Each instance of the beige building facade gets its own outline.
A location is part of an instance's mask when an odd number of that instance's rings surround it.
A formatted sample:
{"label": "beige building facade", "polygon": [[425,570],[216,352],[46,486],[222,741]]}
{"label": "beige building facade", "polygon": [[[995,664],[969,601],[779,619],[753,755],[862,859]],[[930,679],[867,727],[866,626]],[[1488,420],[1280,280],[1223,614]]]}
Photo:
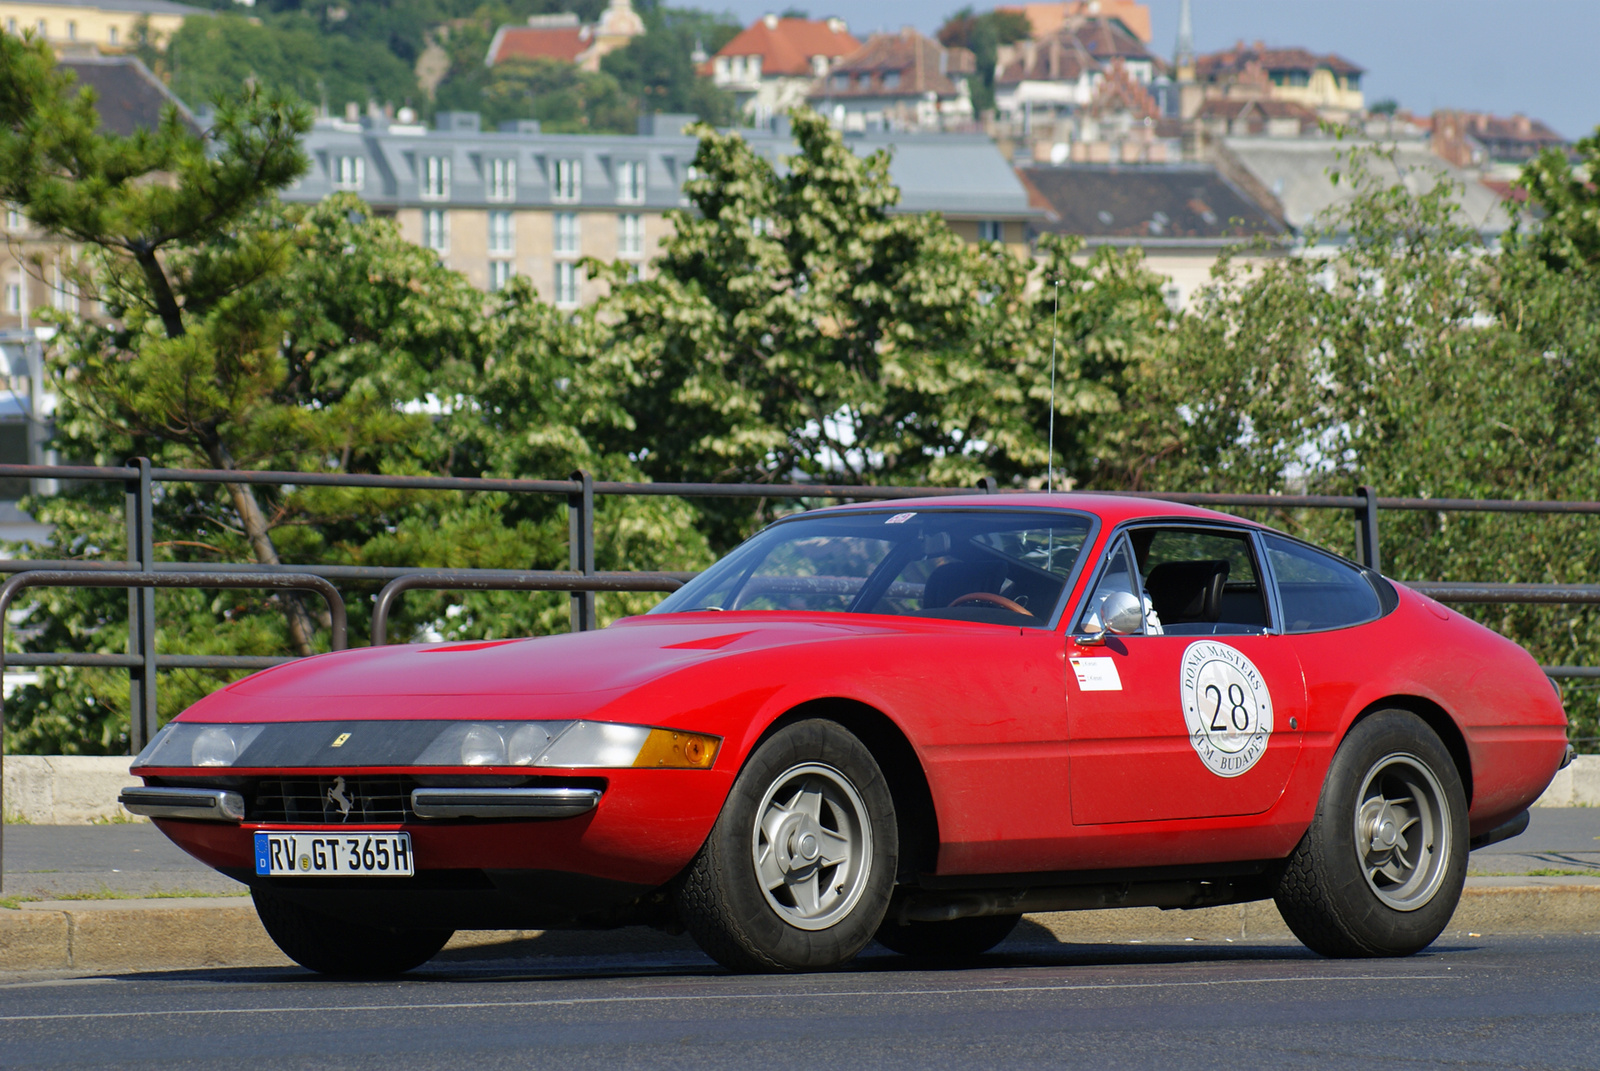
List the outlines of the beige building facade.
{"label": "beige building facade", "polygon": [[[525,277],[542,298],[560,307],[575,308],[601,297],[603,282],[585,277],[584,258],[635,265],[642,277],[673,231],[669,211],[690,207],[682,191],[698,149],[698,140],[684,132],[693,116],[651,116],[634,136],[542,134],[534,122],[513,122],[496,131],[483,131],[476,113],[440,113],[433,128],[382,119],[320,120],[305,143],[312,171],[282,196],[291,201],[317,201],[339,191],[356,192],[379,213],[394,217],[405,239],[435,251],[442,262],[488,292],[498,290],[516,276]],[[983,136],[935,135],[846,138],[863,155],[885,147],[892,151],[891,178],[901,190],[900,212],[939,211],[959,235],[972,242],[998,242],[1025,253],[1027,222],[1041,215],[994,144]],[[779,166],[796,149],[786,130],[745,131],[753,150]]]}
{"label": "beige building facade", "polygon": [[0,0],[0,30],[13,35],[31,33],[44,39],[59,50],[94,49],[104,52],[119,52],[136,44],[142,28],[152,44],[161,45],[191,16],[208,14],[206,10],[164,0],[105,0],[91,4],[67,2],[63,0]]}

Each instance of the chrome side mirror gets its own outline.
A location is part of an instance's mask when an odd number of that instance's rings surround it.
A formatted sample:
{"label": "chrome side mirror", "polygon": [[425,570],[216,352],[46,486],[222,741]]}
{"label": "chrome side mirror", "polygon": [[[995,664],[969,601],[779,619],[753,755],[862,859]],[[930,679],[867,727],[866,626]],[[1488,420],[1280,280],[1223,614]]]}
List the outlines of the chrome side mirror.
{"label": "chrome side mirror", "polygon": [[1138,597],[1127,591],[1117,591],[1109,594],[1102,599],[1098,615],[1104,623],[1104,631],[1118,635],[1129,635],[1141,632],[1143,627],[1143,609],[1142,602]]}
{"label": "chrome side mirror", "polygon": [[1118,591],[1102,597],[1098,608],[1091,610],[1083,622],[1083,632],[1073,638],[1079,646],[1103,646],[1107,634],[1124,635],[1139,633],[1143,626],[1143,610],[1142,601],[1128,592]]}

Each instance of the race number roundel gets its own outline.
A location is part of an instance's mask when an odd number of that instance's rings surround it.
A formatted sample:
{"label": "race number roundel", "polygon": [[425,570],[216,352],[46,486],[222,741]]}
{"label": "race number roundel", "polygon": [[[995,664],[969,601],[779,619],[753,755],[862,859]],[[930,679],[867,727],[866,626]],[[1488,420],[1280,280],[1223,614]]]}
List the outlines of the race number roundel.
{"label": "race number roundel", "polygon": [[1185,651],[1181,668],[1181,694],[1190,740],[1202,763],[1219,777],[1236,777],[1250,770],[1265,752],[1273,726],[1272,700],[1263,677],[1248,657],[1233,647],[1213,640],[1193,642]]}

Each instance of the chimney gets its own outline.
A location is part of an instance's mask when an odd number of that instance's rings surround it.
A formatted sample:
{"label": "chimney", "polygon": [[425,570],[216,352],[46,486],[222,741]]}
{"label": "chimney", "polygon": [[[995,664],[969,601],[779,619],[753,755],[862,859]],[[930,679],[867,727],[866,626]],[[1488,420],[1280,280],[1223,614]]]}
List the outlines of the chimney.
{"label": "chimney", "polygon": [[832,17],[826,20],[826,24],[831,33],[838,34],[844,34],[848,32],[847,23],[843,19],[836,17]]}
{"label": "chimney", "polygon": [[779,19],[778,14],[768,13],[763,16],[763,21],[769,30],[774,30],[778,27]]}

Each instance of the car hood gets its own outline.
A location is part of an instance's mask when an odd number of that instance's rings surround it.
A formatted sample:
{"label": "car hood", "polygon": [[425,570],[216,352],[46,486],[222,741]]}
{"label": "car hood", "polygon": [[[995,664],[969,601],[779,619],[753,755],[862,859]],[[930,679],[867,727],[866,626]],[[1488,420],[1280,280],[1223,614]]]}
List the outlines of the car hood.
{"label": "car hood", "polygon": [[343,697],[506,696],[594,695],[629,690],[690,665],[778,646],[826,642],[854,635],[899,631],[880,624],[788,619],[776,621],[735,614],[719,615],[698,614],[629,619],[604,630],[527,639],[422,645],[395,645],[338,652],[286,664],[245,678],[226,689],[227,694],[256,699],[325,699]]}

